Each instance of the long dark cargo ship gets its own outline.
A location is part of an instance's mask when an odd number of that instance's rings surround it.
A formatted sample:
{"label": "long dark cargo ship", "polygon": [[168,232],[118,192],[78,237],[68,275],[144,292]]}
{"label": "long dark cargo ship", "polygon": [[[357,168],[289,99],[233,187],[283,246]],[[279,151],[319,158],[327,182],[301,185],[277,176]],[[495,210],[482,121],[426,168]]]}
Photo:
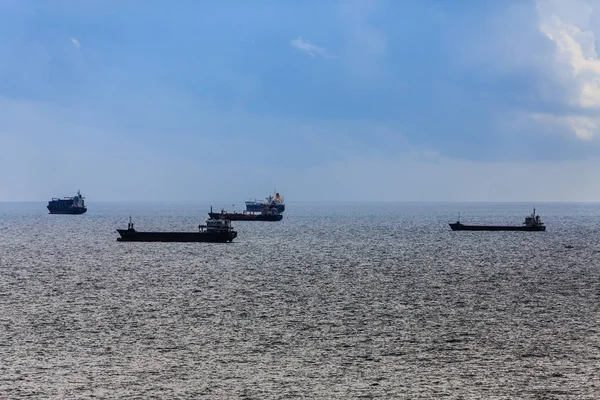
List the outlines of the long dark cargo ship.
{"label": "long dark cargo ship", "polygon": [[120,236],[117,241],[155,242],[208,242],[223,243],[230,242],[237,237],[237,232],[233,229],[229,220],[221,219],[217,220],[213,219],[206,220],[206,225],[199,225],[199,232],[142,232],[136,231],[130,217],[130,221],[128,225],[128,229],[116,229]]}
{"label": "long dark cargo ship", "polygon": [[87,208],[85,205],[84,198],[80,193],[80,191],[78,191],[77,195],[73,197],[57,198],[52,198],[52,200],[48,202],[47,208],[51,214],[82,214],[86,212]]}
{"label": "long dark cargo ship", "polygon": [[453,231],[545,231],[546,229],[539,215],[535,215],[535,207],[532,214],[524,219],[525,220],[521,226],[484,225],[465,225],[460,222],[460,218],[456,223],[449,223],[450,226]]}
{"label": "long dark cargo ship", "polygon": [[226,212],[225,210],[221,210],[221,212],[213,212],[211,206],[211,210],[209,213],[210,218],[217,219],[225,219],[233,221],[279,221],[283,219],[283,215],[274,208],[265,208],[259,213],[253,213],[245,211],[241,213],[236,212],[230,213]]}

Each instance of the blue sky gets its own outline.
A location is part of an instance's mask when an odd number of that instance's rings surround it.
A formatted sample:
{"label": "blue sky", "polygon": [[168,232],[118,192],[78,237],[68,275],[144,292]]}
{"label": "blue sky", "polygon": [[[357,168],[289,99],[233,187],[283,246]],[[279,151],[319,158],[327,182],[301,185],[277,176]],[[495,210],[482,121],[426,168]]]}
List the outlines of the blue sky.
{"label": "blue sky", "polygon": [[206,1],[0,0],[0,192],[0,200],[41,200],[82,190],[89,200],[138,200],[235,201],[264,196],[276,188],[292,201],[600,201],[598,130],[600,126],[600,68],[595,39],[600,26],[600,0],[412,1]]}

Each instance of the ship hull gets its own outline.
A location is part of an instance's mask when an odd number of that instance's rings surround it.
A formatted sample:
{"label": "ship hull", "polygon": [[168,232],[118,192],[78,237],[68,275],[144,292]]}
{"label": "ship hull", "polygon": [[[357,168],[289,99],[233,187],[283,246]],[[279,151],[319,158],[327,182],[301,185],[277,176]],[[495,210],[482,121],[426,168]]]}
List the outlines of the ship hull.
{"label": "ship hull", "polygon": [[230,242],[237,236],[237,232],[233,231],[229,232],[139,232],[134,230],[118,229],[117,230],[121,237],[116,239],[117,241],[140,242],[201,242],[224,243]]}
{"label": "ship hull", "polygon": [[545,231],[547,227],[543,226],[507,226],[485,225],[466,225],[458,223],[451,223],[450,226],[453,231]]}
{"label": "ship hull", "polygon": [[281,213],[285,211],[285,204],[277,204],[269,205],[260,203],[252,202],[246,202],[246,211],[251,212],[261,212],[266,206],[276,208],[277,212]]}
{"label": "ship hull", "polygon": [[233,213],[216,213],[210,212],[209,214],[210,218],[217,219],[227,219],[233,221],[279,221],[283,219],[283,215],[279,214],[270,215],[260,214],[255,214]]}
{"label": "ship hull", "polygon": [[49,207],[47,206],[48,209],[50,214],[66,214],[75,215],[84,214],[87,210],[87,208],[83,207],[74,208],[76,207],[68,208],[60,208],[60,209]]}

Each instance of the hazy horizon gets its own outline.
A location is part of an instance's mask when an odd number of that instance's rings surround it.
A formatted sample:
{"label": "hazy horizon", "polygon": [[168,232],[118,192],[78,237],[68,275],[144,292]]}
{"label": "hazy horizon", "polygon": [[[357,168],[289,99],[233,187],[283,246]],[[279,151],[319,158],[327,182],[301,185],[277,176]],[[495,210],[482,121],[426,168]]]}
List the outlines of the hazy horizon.
{"label": "hazy horizon", "polygon": [[[326,200],[322,201],[303,200],[285,201],[286,205],[302,204],[368,204],[405,204],[409,205],[424,204],[438,204],[442,205],[459,204],[486,204],[490,205],[495,204],[530,205],[537,207],[536,205],[553,204],[600,204],[600,201],[500,201],[412,201],[408,200],[404,201],[374,201],[370,200],[360,201],[344,201]],[[208,204],[213,203],[216,205],[229,204],[237,206],[243,206],[245,201],[250,199],[240,200],[229,200],[225,199],[207,200],[119,200],[102,199],[104,200],[93,200],[92,203],[101,204],[127,204],[131,203],[146,204],[178,204],[182,205],[189,204]],[[43,200],[0,200],[0,204],[23,203],[37,204],[40,203],[47,203],[51,198]],[[86,199],[86,206],[90,205],[90,200]]]}

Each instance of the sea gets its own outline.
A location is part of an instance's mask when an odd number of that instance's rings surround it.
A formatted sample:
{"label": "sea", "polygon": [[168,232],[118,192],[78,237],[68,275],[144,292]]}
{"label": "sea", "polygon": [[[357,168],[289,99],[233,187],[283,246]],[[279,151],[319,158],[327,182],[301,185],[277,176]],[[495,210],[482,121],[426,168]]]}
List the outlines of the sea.
{"label": "sea", "polygon": [[[193,231],[207,219],[208,203],[96,203],[89,201],[86,215],[49,215],[43,203],[0,203],[0,399],[584,399],[600,399],[600,203],[289,203],[281,222],[232,222],[239,235],[231,244],[117,242],[117,228],[126,228],[130,214],[137,230]],[[547,226],[547,232],[452,232],[447,224],[461,218],[461,223],[521,224],[534,207]],[[233,204],[214,205],[232,210]]]}

